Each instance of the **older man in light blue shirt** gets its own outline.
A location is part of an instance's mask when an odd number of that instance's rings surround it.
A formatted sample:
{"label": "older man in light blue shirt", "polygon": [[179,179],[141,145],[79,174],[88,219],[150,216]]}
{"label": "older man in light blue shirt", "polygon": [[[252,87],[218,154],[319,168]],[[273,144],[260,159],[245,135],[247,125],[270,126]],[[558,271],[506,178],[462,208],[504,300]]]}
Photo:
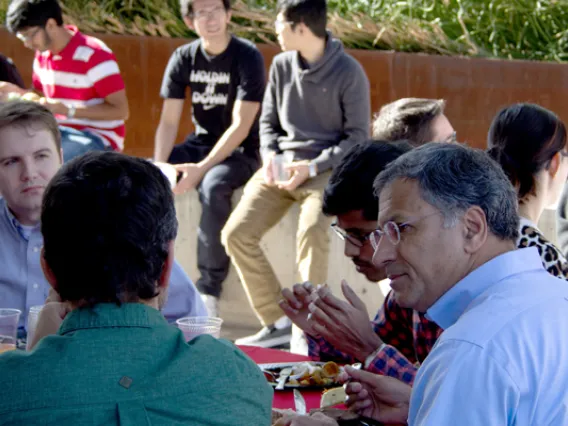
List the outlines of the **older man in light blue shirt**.
{"label": "older man in light blue shirt", "polygon": [[516,192],[499,166],[482,151],[451,144],[427,144],[402,156],[379,175],[375,184],[379,200],[379,227],[370,237],[375,250],[373,261],[376,266],[384,268],[398,304],[423,312],[445,330],[419,370],[413,388],[393,378],[347,369],[351,382],[347,385],[348,405],[363,414],[383,422],[433,426],[468,425],[568,425],[568,370],[562,367],[568,363],[568,284],[547,273],[536,248],[515,249],[519,223]]}
{"label": "older man in light blue shirt", "polygon": [[420,425],[454,425],[459,419],[469,425],[565,425],[568,420],[567,394],[568,372],[562,367],[568,360],[568,285],[561,283],[544,269],[537,248],[528,248],[506,253],[491,260],[475,270],[447,292],[427,311],[427,316],[445,329],[434,348],[418,371],[410,406],[409,423]]}

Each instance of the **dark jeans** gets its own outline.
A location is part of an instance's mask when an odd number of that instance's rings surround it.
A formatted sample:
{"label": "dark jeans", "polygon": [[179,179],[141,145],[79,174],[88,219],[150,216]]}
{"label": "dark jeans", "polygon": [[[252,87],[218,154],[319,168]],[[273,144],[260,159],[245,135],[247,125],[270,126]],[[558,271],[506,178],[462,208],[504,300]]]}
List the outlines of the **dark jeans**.
{"label": "dark jeans", "polygon": [[[232,196],[234,191],[245,184],[260,166],[260,159],[257,151],[247,152],[240,146],[230,156],[207,172],[197,188],[202,209],[198,231],[197,258],[200,275],[196,285],[201,293],[219,297],[222,290],[222,285],[228,274],[230,265],[230,260],[221,242],[221,232],[232,211]],[[212,149],[212,145],[199,136],[191,133],[182,144],[175,146],[168,160],[170,164],[191,163],[202,161]]]}
{"label": "dark jeans", "polygon": [[70,127],[64,126],[59,126],[62,140],[61,139],[64,161],[65,163],[90,151],[103,151],[109,149],[105,145],[101,137],[88,131],[80,131]]}

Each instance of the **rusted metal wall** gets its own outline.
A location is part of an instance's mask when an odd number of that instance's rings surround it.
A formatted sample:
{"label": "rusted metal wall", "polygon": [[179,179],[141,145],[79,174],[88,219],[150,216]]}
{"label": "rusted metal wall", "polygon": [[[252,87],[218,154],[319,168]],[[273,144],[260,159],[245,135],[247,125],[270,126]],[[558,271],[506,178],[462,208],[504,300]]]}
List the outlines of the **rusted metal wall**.
{"label": "rusted metal wall", "polygon": [[[381,105],[402,97],[419,97],[442,98],[447,99],[447,114],[457,131],[459,140],[467,142],[473,146],[484,147],[489,123],[499,108],[514,102],[535,102],[553,110],[567,121],[568,115],[564,107],[568,93],[568,66],[560,64],[447,57],[387,52],[354,50],[349,52],[364,66],[371,83],[372,110],[377,112]],[[107,35],[97,35],[115,51],[126,84],[131,113],[127,125],[126,152],[134,155],[151,156],[154,136],[159,119],[161,107],[159,89],[164,69],[171,53],[178,46],[188,41],[184,39]],[[30,82],[33,52],[24,48],[21,42],[4,30],[0,28],[0,51],[14,60],[26,82]],[[180,127],[178,142],[192,129],[189,106],[187,104],[183,122]],[[275,46],[259,45],[268,68],[273,56],[280,51]]]}

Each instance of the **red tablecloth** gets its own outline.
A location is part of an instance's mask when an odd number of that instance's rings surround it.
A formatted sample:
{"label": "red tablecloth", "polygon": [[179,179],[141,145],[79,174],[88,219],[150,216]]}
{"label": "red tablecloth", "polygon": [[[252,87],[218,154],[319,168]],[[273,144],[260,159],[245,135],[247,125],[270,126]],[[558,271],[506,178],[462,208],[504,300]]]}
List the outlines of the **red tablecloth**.
{"label": "red tablecloth", "polygon": [[[240,349],[248,355],[252,360],[258,364],[267,363],[291,362],[302,361],[309,361],[311,358],[301,355],[292,354],[284,351],[248,346],[240,346]],[[281,409],[295,409],[293,394],[292,390],[274,391],[274,396],[273,407]],[[319,408],[322,390],[302,390],[301,392],[306,402],[306,407],[308,412],[312,409]]]}

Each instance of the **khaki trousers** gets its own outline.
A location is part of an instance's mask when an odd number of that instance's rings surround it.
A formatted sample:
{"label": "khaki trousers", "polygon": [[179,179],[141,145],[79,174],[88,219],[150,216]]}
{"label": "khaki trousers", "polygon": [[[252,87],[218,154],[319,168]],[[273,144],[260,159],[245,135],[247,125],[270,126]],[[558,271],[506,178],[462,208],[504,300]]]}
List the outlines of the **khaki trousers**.
{"label": "khaki trousers", "polygon": [[316,285],[324,282],[327,278],[329,243],[328,229],[331,219],[322,214],[323,191],[332,172],[327,172],[310,179],[294,191],[282,190],[274,186],[269,186],[264,182],[262,170],[259,170],[245,186],[242,198],[231,215],[222,232],[222,241],[237,271],[251,305],[263,326],[270,325],[284,315],[278,304],[281,299],[281,285],[260,246],[260,241],[264,234],[279,222],[294,203],[300,203],[300,212],[296,240],[296,261],[299,273],[298,282],[309,281]]}

